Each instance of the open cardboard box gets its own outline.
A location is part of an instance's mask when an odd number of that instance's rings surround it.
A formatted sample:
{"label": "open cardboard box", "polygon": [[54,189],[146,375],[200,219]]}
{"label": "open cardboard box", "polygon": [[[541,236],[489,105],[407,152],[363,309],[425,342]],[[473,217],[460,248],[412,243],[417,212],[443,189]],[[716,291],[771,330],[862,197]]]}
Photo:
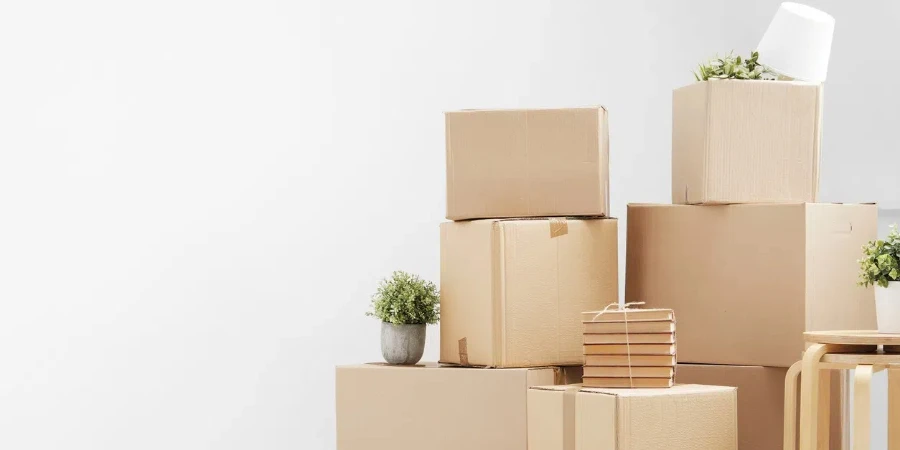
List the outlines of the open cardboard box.
{"label": "open cardboard box", "polygon": [[672,159],[672,202],[679,204],[751,203],[774,202],[816,202],[818,189],[822,99],[822,85],[797,81],[711,80],[689,85],[675,90],[673,94]]}

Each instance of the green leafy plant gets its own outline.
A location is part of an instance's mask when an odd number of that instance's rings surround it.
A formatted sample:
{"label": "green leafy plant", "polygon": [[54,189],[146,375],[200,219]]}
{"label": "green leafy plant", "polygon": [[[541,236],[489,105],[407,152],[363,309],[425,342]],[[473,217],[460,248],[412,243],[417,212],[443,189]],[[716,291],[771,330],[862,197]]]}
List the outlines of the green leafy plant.
{"label": "green leafy plant", "polygon": [[756,51],[752,51],[750,58],[742,59],[741,56],[734,56],[732,52],[723,57],[716,56],[704,64],[702,63],[698,65],[698,71],[692,73],[697,81],[706,81],[710,79],[733,79],[756,80],[774,78],[774,74],[765,66],[758,63],[759,53]]}
{"label": "green leafy plant", "polygon": [[887,288],[889,282],[900,281],[900,233],[897,229],[897,225],[893,224],[886,240],[874,240],[863,246],[863,258],[858,261],[860,265],[860,271],[858,284],[865,287],[876,285]]}
{"label": "green leafy plant", "polygon": [[395,271],[390,277],[382,280],[379,284],[377,291],[373,296],[371,302],[372,310],[366,314],[394,324],[433,324],[438,322],[440,318],[440,295],[434,283],[402,271]]}

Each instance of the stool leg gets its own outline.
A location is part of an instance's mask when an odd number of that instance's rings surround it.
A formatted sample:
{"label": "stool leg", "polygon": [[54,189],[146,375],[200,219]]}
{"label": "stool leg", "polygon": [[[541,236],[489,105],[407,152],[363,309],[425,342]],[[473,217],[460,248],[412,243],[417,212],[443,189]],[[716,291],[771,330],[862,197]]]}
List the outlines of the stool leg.
{"label": "stool leg", "polygon": [[819,406],[818,402],[819,380],[819,362],[828,349],[824,344],[813,344],[804,352],[801,379],[800,426],[799,431],[799,444],[800,450],[818,450],[818,418]]}
{"label": "stool leg", "polygon": [[888,417],[888,450],[900,450],[900,369],[888,369],[888,396],[889,406]]}
{"label": "stool leg", "polygon": [[817,417],[818,421],[817,430],[817,450],[830,450],[831,400],[831,380],[832,370],[819,370],[818,400],[818,408]]}
{"label": "stool leg", "polygon": [[783,450],[797,450],[797,399],[799,379],[802,366],[802,361],[798,361],[789,368],[785,380],[784,411]]}
{"label": "stool leg", "polygon": [[853,438],[854,442],[853,450],[870,450],[870,419],[871,397],[871,381],[873,373],[873,367],[869,365],[858,365],[855,370],[854,393],[854,434]]}

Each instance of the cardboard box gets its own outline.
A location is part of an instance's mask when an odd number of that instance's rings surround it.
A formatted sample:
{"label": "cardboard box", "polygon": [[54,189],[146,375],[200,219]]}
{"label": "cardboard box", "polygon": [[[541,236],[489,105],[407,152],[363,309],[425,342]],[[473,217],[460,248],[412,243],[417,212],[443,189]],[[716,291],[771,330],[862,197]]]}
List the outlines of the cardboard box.
{"label": "cardboard box", "polygon": [[[788,369],[755,366],[696,365],[692,364],[678,364],[676,381],[680,383],[732,386],[738,388],[738,430],[740,450],[769,450],[783,448],[783,423],[785,378]],[[842,405],[843,392],[841,379],[838,371],[834,371],[832,379],[831,402],[830,435],[831,449],[842,449]]]}
{"label": "cardboard box", "polygon": [[583,361],[581,312],[601,309],[617,300],[617,221],[613,219],[574,220],[559,219],[487,220],[442,223],[441,228],[441,339],[440,362],[475,366],[516,367],[581,365]]}
{"label": "cardboard box", "polygon": [[623,389],[583,388],[577,385],[533,386],[528,392],[528,450],[535,450],[655,450],[664,448],[668,450],[732,450],[737,448],[736,409],[735,389],[731,387],[680,385],[666,389]]}
{"label": "cardboard box", "polygon": [[821,126],[821,85],[796,81],[716,80],[692,84],[675,90],[673,96],[672,202],[678,204],[748,203],[755,202],[813,202],[817,199]]}
{"label": "cardboard box", "polygon": [[608,187],[608,140],[607,111],[601,107],[567,109],[462,111],[446,113],[447,218],[453,220],[484,218],[571,216],[606,216],[609,210]]}
{"label": "cardboard box", "polygon": [[854,329],[875,329],[874,290],[856,286],[858,265],[862,245],[877,236],[877,208],[872,205],[805,204],[698,206],[674,205],[629,205],[626,268],[626,302],[645,301],[647,307],[674,308],[678,319],[678,362],[788,367],[799,359],[804,348],[803,331]]}
{"label": "cardboard box", "polygon": [[677,385],[671,388],[657,389],[624,389],[584,388],[576,394],[575,450],[581,450],[737,450],[737,420],[736,389],[732,387],[689,385]]}
{"label": "cardboard box", "polygon": [[424,364],[417,366],[391,366],[378,364],[336,367],[336,421],[338,450],[457,450],[462,449],[527,450],[526,413],[527,389],[532,386],[571,382],[580,375],[578,369],[572,372],[559,368],[513,369],[479,369],[455,367],[440,367],[435,364]]}

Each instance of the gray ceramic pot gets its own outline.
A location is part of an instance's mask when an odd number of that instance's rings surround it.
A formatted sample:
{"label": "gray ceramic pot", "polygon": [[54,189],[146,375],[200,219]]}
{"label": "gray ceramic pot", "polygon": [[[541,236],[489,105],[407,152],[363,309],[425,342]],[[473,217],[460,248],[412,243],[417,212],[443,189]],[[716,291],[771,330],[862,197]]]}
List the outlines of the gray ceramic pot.
{"label": "gray ceramic pot", "polygon": [[394,324],[387,322],[383,322],[381,332],[381,347],[383,356],[386,362],[390,364],[405,365],[415,365],[423,356],[426,334],[426,324]]}

